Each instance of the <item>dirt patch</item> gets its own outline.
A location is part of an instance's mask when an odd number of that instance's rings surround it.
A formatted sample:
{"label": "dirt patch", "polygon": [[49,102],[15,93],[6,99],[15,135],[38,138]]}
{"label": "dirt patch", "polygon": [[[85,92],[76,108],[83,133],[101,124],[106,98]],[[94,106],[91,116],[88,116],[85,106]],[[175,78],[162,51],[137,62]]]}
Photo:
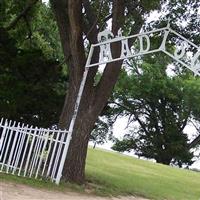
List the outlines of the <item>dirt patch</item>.
{"label": "dirt patch", "polygon": [[0,182],[0,200],[144,200],[146,199],[135,197],[128,197],[114,198],[116,197],[110,198],[98,197],[94,196],[71,192],[66,192],[50,191],[43,189],[32,188],[32,187],[24,185],[14,183]]}

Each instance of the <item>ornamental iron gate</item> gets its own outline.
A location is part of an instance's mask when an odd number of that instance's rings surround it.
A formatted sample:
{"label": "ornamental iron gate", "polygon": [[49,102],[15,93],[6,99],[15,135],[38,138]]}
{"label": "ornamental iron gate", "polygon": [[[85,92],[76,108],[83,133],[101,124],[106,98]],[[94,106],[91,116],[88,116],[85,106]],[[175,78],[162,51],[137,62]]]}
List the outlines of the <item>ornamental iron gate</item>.
{"label": "ornamental iron gate", "polygon": [[0,126],[0,172],[2,172],[25,177],[41,178],[45,178],[49,179],[53,182],[59,183],[61,176],[58,169],[60,165],[63,151],[64,147],[67,145],[67,141],[68,131],[64,130],[56,130],[40,128],[35,127],[7,120],[1,119]]}

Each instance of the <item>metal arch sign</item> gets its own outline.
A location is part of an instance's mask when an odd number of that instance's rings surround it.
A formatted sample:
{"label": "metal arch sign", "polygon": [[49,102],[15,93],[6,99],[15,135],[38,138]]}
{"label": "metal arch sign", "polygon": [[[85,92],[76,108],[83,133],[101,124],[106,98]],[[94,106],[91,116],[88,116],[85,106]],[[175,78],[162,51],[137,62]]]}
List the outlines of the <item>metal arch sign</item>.
{"label": "metal arch sign", "polygon": [[[122,60],[153,53],[159,52],[163,52],[187,68],[194,72],[195,75],[200,75],[200,47],[199,47],[172,29],[169,24],[165,27],[147,32],[142,32],[138,34],[126,37],[122,35],[121,29],[115,38],[111,31],[105,30],[99,33],[97,38],[99,43],[95,44],[92,44],[90,50],[85,67],[85,69],[82,80],[79,90],[74,109],[74,113],[70,124],[69,133],[72,134],[73,129],[78,111],[82,95],[86,81],[89,70],[92,67],[117,61]],[[117,42],[121,44],[121,53],[119,57],[113,57],[111,49],[111,45]],[[99,48],[99,61],[94,63],[93,64],[92,59],[93,53],[95,48]],[[151,41],[155,39],[160,41],[157,46]],[[175,48],[169,48],[173,43]],[[132,45],[130,41],[134,41]]]}
{"label": "metal arch sign", "polygon": [[[175,31],[171,29],[168,23],[167,27],[162,28],[154,30],[147,32],[142,32],[138,34],[126,37],[122,35],[121,29],[118,32],[118,34],[115,38],[111,31],[107,30],[103,31],[98,34],[98,41],[99,43],[91,45],[90,52],[88,57],[87,62],[85,67],[88,68],[117,61],[131,58],[157,52],[163,52],[178,62],[192,71],[197,75],[200,75],[200,47],[199,47]],[[111,47],[112,43],[121,43],[121,53],[119,57],[112,57]],[[95,63],[92,63],[92,55],[95,48],[99,48],[99,61]],[[156,38],[161,42],[156,47],[151,41]],[[168,44],[174,44],[174,50],[170,49]],[[131,40],[136,41],[131,44]]]}

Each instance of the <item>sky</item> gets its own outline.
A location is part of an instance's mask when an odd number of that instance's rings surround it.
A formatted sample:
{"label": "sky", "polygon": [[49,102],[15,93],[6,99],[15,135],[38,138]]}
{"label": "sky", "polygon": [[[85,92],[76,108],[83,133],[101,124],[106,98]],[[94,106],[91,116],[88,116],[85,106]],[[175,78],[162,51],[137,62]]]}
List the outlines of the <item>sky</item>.
{"label": "sky", "polygon": [[50,0],[43,0],[41,1],[47,4],[49,1]]}

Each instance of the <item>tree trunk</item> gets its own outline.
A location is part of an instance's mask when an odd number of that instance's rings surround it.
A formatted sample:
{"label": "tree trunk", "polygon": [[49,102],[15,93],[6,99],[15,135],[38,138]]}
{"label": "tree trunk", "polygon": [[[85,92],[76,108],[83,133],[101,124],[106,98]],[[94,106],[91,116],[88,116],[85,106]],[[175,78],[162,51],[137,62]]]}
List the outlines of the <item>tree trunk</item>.
{"label": "tree trunk", "polygon": [[172,157],[170,155],[169,156],[167,152],[164,152],[162,153],[158,156],[155,158],[157,163],[165,164],[166,165],[170,165],[171,161],[172,161]]}
{"label": "tree trunk", "polygon": [[93,149],[95,149],[97,144],[98,143],[94,142]]}
{"label": "tree trunk", "polygon": [[95,121],[96,119],[95,117],[91,117],[88,113],[81,113],[78,117],[76,123],[75,130],[74,128],[73,134],[68,153],[63,173],[63,177],[65,180],[69,180],[77,183],[80,184],[84,183],[85,177],[85,166],[87,151],[90,134],[94,126]]}
{"label": "tree trunk", "polygon": [[[98,32],[98,28],[94,24],[96,20],[93,16],[97,13],[92,13],[89,0],[51,0],[52,6],[54,11],[59,29],[63,50],[67,64],[69,68],[69,86],[59,123],[61,128],[68,128],[71,120],[79,88],[83,74],[86,59],[85,56],[83,34],[85,27],[83,29],[82,3],[83,3],[90,27],[89,28],[93,27],[89,34],[85,33],[87,35],[89,42],[94,43],[96,40]],[[89,138],[95,122],[105,106],[119,75],[122,62],[115,62],[107,65],[99,82],[96,86],[94,86],[95,76],[97,71],[97,67],[90,69],[81,101],[71,140],[64,168],[63,175],[64,180],[75,182],[81,184],[85,182],[85,165]],[[124,23],[124,10],[125,12],[124,0],[114,0],[112,10],[112,31],[115,36]],[[120,56],[120,44],[115,44],[111,47],[113,56],[114,57]],[[99,58],[98,51],[95,51],[92,59],[98,61]]]}

